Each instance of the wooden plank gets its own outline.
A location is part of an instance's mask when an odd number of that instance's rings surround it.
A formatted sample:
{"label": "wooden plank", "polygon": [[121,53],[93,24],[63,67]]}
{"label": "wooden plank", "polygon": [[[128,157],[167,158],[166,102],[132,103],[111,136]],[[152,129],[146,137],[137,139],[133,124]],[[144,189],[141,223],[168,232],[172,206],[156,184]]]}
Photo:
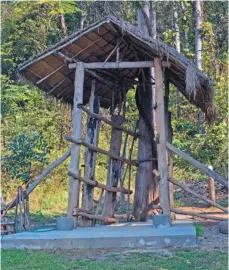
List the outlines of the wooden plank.
{"label": "wooden plank", "polygon": [[[106,190],[110,192],[116,193],[118,192],[122,192],[126,194],[128,194],[128,190],[125,188],[113,187],[107,186],[96,181],[97,180],[93,181],[85,177],[80,176],[79,174],[75,174],[74,172],[70,171],[69,170],[68,175],[69,175],[75,179],[77,179],[85,183],[94,187],[95,187]],[[130,191],[130,194],[132,194],[132,191]]]}
{"label": "wooden plank", "polygon": [[[88,116],[87,123],[86,142],[92,145],[97,146],[98,146],[98,142],[100,126],[100,120],[97,120],[90,116]],[[89,148],[85,148],[85,163],[84,176],[88,178],[93,181],[95,176],[96,156],[97,152],[93,151],[92,152]],[[87,210],[92,211],[93,209],[93,187],[84,183],[82,201],[82,207]],[[94,95],[95,93],[95,80],[93,80],[92,83],[91,95],[89,105],[90,103],[90,111],[97,114],[99,113],[99,105],[100,107],[99,97]],[[90,219],[89,219],[83,217],[81,220],[81,226],[92,226],[94,222]]]}
{"label": "wooden plank", "polygon": [[121,130],[130,135],[135,137],[139,137],[139,133],[135,132],[132,131],[127,129],[121,125],[118,125],[111,121],[105,117],[99,114],[94,113],[90,110],[89,110],[84,106],[81,104],[80,105],[79,103],[78,108],[80,108],[89,115],[98,120],[100,120],[113,127],[114,128]]}
{"label": "wooden plank", "polygon": [[[215,187],[215,183],[213,178],[211,177],[209,177],[208,180],[209,197],[211,201],[216,202],[216,198]],[[208,166],[208,168],[212,170],[213,168],[212,166]]]}
{"label": "wooden plank", "polygon": [[63,137],[68,141],[73,142],[71,143],[82,145],[90,149],[90,150],[98,152],[108,156],[116,160],[119,160],[127,164],[133,165],[134,166],[138,166],[138,163],[136,161],[127,159],[117,155],[109,151],[104,150],[102,149],[89,144],[84,141],[80,139],[76,139],[70,136],[67,136],[67,135]]}
{"label": "wooden plank", "polygon": [[[82,110],[80,110],[77,106],[83,102],[83,96],[84,74],[84,70],[83,63],[78,61],[75,74],[75,89],[73,103],[74,101],[72,116],[72,134],[75,138],[79,138],[81,137],[81,133],[82,125],[81,126],[82,118]],[[79,198],[80,184],[79,180],[75,180],[74,178],[70,176],[69,180],[68,199],[68,216],[71,216],[73,208],[76,206],[78,207],[79,202]],[[70,170],[75,173],[79,174],[80,149],[80,145],[78,144],[73,143],[71,147],[71,153]]]}
{"label": "wooden plank", "polygon": [[209,169],[209,168],[193,158],[184,152],[178,149],[171,144],[167,142],[166,147],[167,145],[167,148],[178,155],[183,158],[197,168],[201,170],[207,174],[209,176],[215,179],[215,181],[219,182],[219,183],[228,188],[228,183],[226,179],[213,170]]}
{"label": "wooden plank", "polygon": [[154,58],[155,68],[155,100],[157,105],[155,109],[156,122],[157,124],[157,129],[159,141],[157,145],[158,163],[158,167],[160,174],[159,190],[160,200],[160,204],[163,210],[163,214],[170,215],[169,191],[168,172],[166,152],[167,152],[166,146],[166,142],[165,119],[164,99],[163,90],[163,79],[161,62],[160,58],[156,57]]}
{"label": "wooden plank", "polygon": [[[105,62],[107,63],[102,62],[84,63],[84,68],[89,69],[114,69],[133,68],[146,68],[153,67],[154,65],[154,61],[138,61],[134,62],[119,62],[118,64],[115,62]],[[170,67],[171,64],[166,61],[163,61],[162,64],[163,67]],[[70,69],[75,68],[76,68],[76,63],[70,63],[69,66]]]}
{"label": "wooden plank", "polygon": [[[110,156],[107,175],[107,186],[116,187],[117,187],[119,178],[120,168],[120,164],[119,160],[115,159],[114,158]],[[122,132],[120,129],[116,129],[112,127],[111,137],[110,144],[110,152],[118,156],[120,155],[120,152],[122,140]],[[116,193],[112,193],[108,191],[107,193],[106,191],[104,205],[102,216],[109,216],[113,217],[114,216],[114,212],[116,200]],[[124,118],[122,115],[112,115],[112,119],[111,117],[112,122],[117,124],[118,125],[122,125]],[[124,159],[123,157],[120,158]]]}
{"label": "wooden plank", "polygon": [[197,198],[209,204],[210,205],[220,209],[225,212],[228,213],[228,209],[223,207],[217,203],[212,201],[206,197],[196,193],[190,189],[184,184],[170,177],[169,176],[168,180],[175,185],[180,187],[181,188],[185,191]]}

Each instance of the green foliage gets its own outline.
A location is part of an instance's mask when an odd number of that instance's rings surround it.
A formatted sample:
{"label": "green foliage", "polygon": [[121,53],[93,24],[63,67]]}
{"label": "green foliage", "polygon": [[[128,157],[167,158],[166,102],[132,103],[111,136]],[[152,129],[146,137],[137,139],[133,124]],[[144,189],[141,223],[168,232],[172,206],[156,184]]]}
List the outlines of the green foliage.
{"label": "green foliage", "polygon": [[198,236],[202,236],[204,232],[203,229],[203,225],[199,223],[195,223],[194,226],[196,229],[196,235]]}
{"label": "green foliage", "polygon": [[2,168],[3,172],[7,172],[9,176],[10,176],[16,179],[20,178],[25,183],[30,180],[30,176],[32,169],[33,164],[47,164],[47,157],[46,157],[48,150],[47,146],[44,140],[40,134],[35,132],[27,134],[21,134],[14,138],[13,138],[11,142],[6,145],[6,154],[3,158],[3,164]]}

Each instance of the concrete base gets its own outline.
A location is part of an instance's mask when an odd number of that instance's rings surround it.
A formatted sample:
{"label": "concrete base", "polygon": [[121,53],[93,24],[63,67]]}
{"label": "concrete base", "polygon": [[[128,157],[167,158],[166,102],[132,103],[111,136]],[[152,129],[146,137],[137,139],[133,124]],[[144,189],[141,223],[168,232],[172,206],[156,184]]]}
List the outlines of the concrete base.
{"label": "concrete base", "polygon": [[127,223],[104,226],[100,226],[80,228],[70,231],[60,231],[38,232],[25,232],[3,236],[2,244],[2,248],[16,248],[21,249],[25,248],[32,249],[72,249],[95,248],[109,248],[124,247],[128,248],[137,247],[166,248],[164,247],[191,247],[196,246],[196,232],[195,227],[191,224],[177,224],[170,227],[160,228],[153,228],[152,221],[141,223]]}

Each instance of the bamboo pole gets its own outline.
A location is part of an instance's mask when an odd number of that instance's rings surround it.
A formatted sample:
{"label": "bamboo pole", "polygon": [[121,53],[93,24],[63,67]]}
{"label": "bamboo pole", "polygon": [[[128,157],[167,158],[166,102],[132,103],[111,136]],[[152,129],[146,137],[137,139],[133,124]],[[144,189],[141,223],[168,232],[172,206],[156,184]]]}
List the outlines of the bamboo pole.
{"label": "bamboo pole", "polygon": [[207,174],[209,176],[213,178],[218,182],[226,187],[228,187],[228,183],[226,179],[218,174],[218,173],[210,169],[206,166],[202,164],[198,161],[193,158],[184,152],[178,149],[171,144],[167,142],[167,148],[170,150],[183,158],[197,168],[201,170]]}

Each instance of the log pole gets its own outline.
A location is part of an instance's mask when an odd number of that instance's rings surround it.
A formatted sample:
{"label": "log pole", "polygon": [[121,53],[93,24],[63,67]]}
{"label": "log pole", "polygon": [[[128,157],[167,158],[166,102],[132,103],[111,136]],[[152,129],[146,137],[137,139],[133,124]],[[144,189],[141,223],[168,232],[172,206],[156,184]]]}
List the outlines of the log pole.
{"label": "log pole", "polygon": [[[209,199],[214,202],[216,202],[215,186],[215,183],[213,178],[211,177],[209,177],[208,180],[208,185],[209,195]],[[213,170],[213,167],[212,166],[208,166],[209,169]]]}
{"label": "log pole", "polygon": [[170,215],[169,189],[168,175],[167,158],[166,151],[167,151],[166,147],[166,143],[167,139],[166,140],[165,119],[164,99],[163,90],[163,81],[161,61],[158,57],[154,57],[155,69],[155,87],[156,91],[155,96],[155,100],[157,105],[155,109],[155,114],[156,118],[158,143],[157,145],[158,163],[158,167],[160,174],[159,190],[160,198],[160,204],[165,215]]}
{"label": "log pole", "polygon": [[[72,135],[76,138],[80,138],[81,134],[82,110],[78,108],[78,104],[82,104],[83,100],[83,96],[84,74],[84,69],[83,64],[82,62],[78,62],[76,66],[75,76],[74,89],[74,94],[72,118]],[[79,200],[80,184],[79,180],[74,179],[71,175],[69,179],[68,202],[68,216],[72,216],[72,211],[74,207],[79,205]],[[73,143],[71,147],[71,153],[70,170],[75,173],[79,174],[80,149],[80,145]],[[76,225],[76,219],[75,221],[75,227]]]}
{"label": "log pole", "polygon": [[[98,143],[100,125],[100,121],[93,118],[94,117],[88,116],[87,124],[86,141],[88,143],[97,147]],[[92,152],[89,148],[85,148],[85,165],[84,176],[88,178],[93,181],[94,181],[95,168],[96,164],[96,156],[97,152],[93,151]],[[92,211],[93,209],[93,186],[89,185],[86,183],[84,183],[83,186],[82,207],[87,210]],[[90,102],[90,111],[97,114],[99,113],[99,107],[100,105],[98,96],[94,96],[95,90],[95,80],[93,80],[92,83]],[[93,221],[84,217],[82,217],[81,222],[81,226],[91,226],[93,225]]]}

